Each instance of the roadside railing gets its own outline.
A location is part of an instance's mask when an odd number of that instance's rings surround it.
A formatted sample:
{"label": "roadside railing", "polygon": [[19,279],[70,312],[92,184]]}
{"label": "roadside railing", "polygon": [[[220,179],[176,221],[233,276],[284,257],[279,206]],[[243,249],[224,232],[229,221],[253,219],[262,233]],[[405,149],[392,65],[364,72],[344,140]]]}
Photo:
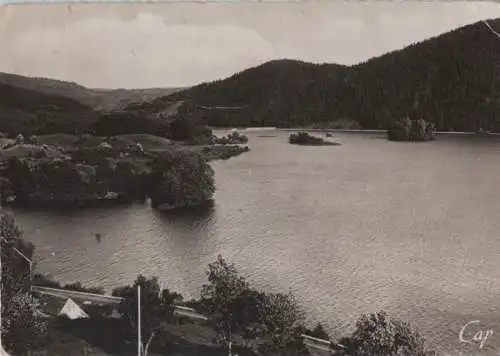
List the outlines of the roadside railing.
{"label": "roadside railing", "polygon": [[[123,301],[123,298],[114,296],[105,295],[69,290],[38,286],[33,286],[33,292],[57,297],[78,298],[87,301],[94,301],[101,304],[118,305]],[[330,349],[331,341],[318,338],[303,334],[301,336],[305,344],[309,346],[323,351],[327,351]],[[175,313],[181,316],[198,319],[207,320],[209,319],[205,316],[195,311],[195,309],[183,306],[175,305]]]}
{"label": "roadside railing", "polygon": [[[33,286],[33,292],[56,297],[62,297],[80,299],[98,304],[104,304],[118,306],[123,300],[123,298],[114,296],[103,295],[99,294],[76,291],[71,290],[37,286]],[[195,309],[183,306],[174,305],[174,312],[179,315],[182,316],[196,319],[207,320],[207,317],[195,311]]]}

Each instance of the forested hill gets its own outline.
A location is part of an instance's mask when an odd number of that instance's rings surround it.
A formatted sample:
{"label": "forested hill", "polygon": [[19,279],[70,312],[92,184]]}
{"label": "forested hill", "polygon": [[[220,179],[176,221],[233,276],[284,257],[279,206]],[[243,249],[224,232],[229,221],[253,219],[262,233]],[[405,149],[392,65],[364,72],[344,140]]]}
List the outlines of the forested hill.
{"label": "forested hill", "polygon": [[[473,130],[479,119],[486,118],[492,123],[499,108],[500,50],[500,39],[481,21],[410,46],[367,61],[354,67],[348,85],[347,96],[344,100],[346,111],[354,117],[358,117],[364,126],[371,127],[382,127],[394,117],[400,117],[406,113],[422,115],[435,122],[439,129],[463,131]],[[492,27],[500,30],[500,19],[487,21]]]}
{"label": "forested hill", "polygon": [[[20,91],[26,91],[37,92],[41,95],[54,97],[71,99],[76,101],[95,110],[118,110],[133,102],[140,102],[152,100],[157,97],[162,96],[169,95],[181,89],[178,88],[158,88],[136,89],[91,89],[72,82],[68,82],[54,79],[44,78],[35,78],[7,73],[0,73],[0,85],[10,87]],[[4,86],[0,92],[3,95]]]}
{"label": "forested hill", "polygon": [[[163,104],[182,99],[194,102],[209,125],[218,126],[252,126],[257,125],[280,126],[296,126],[330,122],[342,118],[354,119],[366,129],[386,128],[389,121],[405,115],[423,116],[437,124],[439,130],[473,131],[483,119],[482,126],[493,125],[499,106],[500,39],[481,21],[429,39],[350,67],[333,64],[320,65],[288,60],[272,61],[236,74],[226,79],[209,83],[205,83],[144,105],[160,110]],[[490,25],[500,32],[500,19],[488,21]]]}
{"label": "forested hill", "polygon": [[88,111],[92,109],[78,101],[68,97],[49,94],[39,91],[14,86],[0,82],[0,110],[16,110],[14,109],[30,112],[48,111],[59,112],[75,112]]}
{"label": "forested hill", "polygon": [[257,67],[245,70],[226,79],[202,84],[167,97],[159,98],[150,103],[145,103],[141,108],[152,107],[159,111],[166,105],[176,100],[188,100],[194,102],[209,125],[218,126],[259,126],[263,125],[280,126],[287,126],[291,124],[308,124],[314,119],[325,121],[331,117],[330,113],[340,111],[340,105],[337,99],[341,97],[340,91],[343,87],[343,81],[349,71],[348,67],[335,64],[327,64],[319,65],[291,60],[278,60],[265,63]]}
{"label": "forested hill", "polygon": [[[35,134],[66,133],[77,134],[92,131],[93,126],[108,111],[119,110],[133,101],[139,103],[172,93],[177,89],[166,88],[136,89],[132,90],[124,89],[105,90],[101,89],[90,89],[74,83],[45,78],[34,78],[0,72],[0,132],[15,136],[19,133],[27,135]],[[124,115],[124,119],[113,124],[118,133],[124,121],[130,119],[130,115]],[[143,128],[148,126],[141,121],[142,116],[134,120]]]}
{"label": "forested hill", "polygon": [[61,96],[31,89],[24,87],[19,87],[0,82],[0,132],[13,136],[19,133],[30,134],[37,134],[59,132],[73,132],[86,125],[88,126],[95,114],[91,107],[87,106],[76,100],[65,96]]}

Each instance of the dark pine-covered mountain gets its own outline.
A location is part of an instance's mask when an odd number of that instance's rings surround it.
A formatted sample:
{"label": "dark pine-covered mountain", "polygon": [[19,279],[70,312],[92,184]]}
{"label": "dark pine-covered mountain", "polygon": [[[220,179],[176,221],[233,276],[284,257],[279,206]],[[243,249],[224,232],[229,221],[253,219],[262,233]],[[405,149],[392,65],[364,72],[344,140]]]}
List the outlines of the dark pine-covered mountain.
{"label": "dark pine-covered mountain", "polygon": [[340,112],[342,105],[340,101],[343,97],[340,91],[344,87],[343,83],[351,69],[345,66],[334,64],[325,64],[319,65],[293,60],[278,60],[265,63],[257,67],[240,72],[226,79],[202,84],[166,97],[156,99],[150,103],[145,103],[139,106],[129,106],[128,109],[133,110],[152,108],[159,111],[174,100],[185,100],[193,103],[197,108],[198,117],[203,117],[206,123],[211,126],[277,126],[284,127],[294,125],[306,125],[314,121],[326,122],[332,119],[331,112]]}
{"label": "dark pine-covered mountain", "polygon": [[[272,61],[236,74],[226,79],[199,85],[150,102],[127,108],[131,110],[162,110],[176,100],[190,101],[197,109],[197,114],[210,126],[304,126],[314,124],[324,124],[341,119],[355,120],[365,129],[385,129],[394,120],[403,116],[422,117],[435,123],[439,130],[471,131],[480,128],[494,129],[499,116],[500,62],[500,39],[481,21],[423,41],[352,66],[345,66],[333,64],[314,64],[288,60]],[[487,23],[500,31],[500,18]]]}

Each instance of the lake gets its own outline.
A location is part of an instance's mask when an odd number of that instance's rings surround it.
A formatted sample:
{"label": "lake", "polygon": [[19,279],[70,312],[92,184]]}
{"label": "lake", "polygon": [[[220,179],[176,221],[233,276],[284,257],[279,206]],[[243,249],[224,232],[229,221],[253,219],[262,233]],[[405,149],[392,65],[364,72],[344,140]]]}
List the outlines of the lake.
{"label": "lake", "polygon": [[[186,298],[197,297],[205,276],[206,266],[220,254],[235,265],[253,286],[274,292],[291,290],[305,308],[311,321],[322,321],[337,338],[351,331],[361,313],[383,310],[409,321],[420,329],[431,343],[440,350],[454,351],[463,350],[458,339],[459,330],[469,321],[476,320],[496,331],[481,354],[500,350],[500,197],[500,138],[440,137],[435,142],[417,143],[388,142],[382,133],[335,133],[333,138],[342,146],[310,147],[288,145],[286,131],[249,132],[251,152],[229,160],[213,162],[217,184],[216,203],[212,210],[197,212],[194,216],[161,214],[145,204],[61,213],[15,211],[15,216],[27,239],[36,245],[37,269],[67,283],[77,281],[89,286],[103,286],[109,291],[114,287],[131,283],[139,273],[158,276],[164,286],[182,293]],[[101,233],[101,242],[97,243],[94,234]]]}

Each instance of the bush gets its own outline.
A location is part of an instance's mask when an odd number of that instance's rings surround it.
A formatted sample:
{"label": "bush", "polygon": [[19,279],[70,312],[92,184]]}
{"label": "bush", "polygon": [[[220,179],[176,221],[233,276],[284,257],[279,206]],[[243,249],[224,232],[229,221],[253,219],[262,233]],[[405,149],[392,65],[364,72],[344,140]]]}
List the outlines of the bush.
{"label": "bush", "polygon": [[391,127],[387,131],[387,136],[388,140],[395,141],[427,141],[435,139],[434,135],[435,127],[434,123],[428,122],[422,119],[415,120],[411,120],[407,117],[396,121],[392,123]]}
{"label": "bush", "polygon": [[62,289],[70,290],[75,291],[89,293],[96,294],[100,294],[104,295],[106,293],[105,292],[104,288],[100,287],[85,287],[79,282],[74,282],[76,283],[67,284],[62,287]]}
{"label": "bush", "polygon": [[104,288],[100,287],[85,287],[79,282],[72,283],[64,285],[56,281],[50,277],[42,274],[35,274],[33,277],[33,284],[42,287],[52,288],[59,289],[64,289],[68,290],[88,293],[99,294],[105,294]]}
{"label": "bush", "polygon": [[248,138],[246,135],[242,134],[237,130],[233,130],[231,133],[225,136],[220,137],[216,137],[214,141],[215,144],[220,144],[224,145],[229,144],[244,144],[248,142]]}
{"label": "bush", "polygon": [[340,344],[346,349],[337,350],[333,355],[358,356],[434,356],[435,352],[428,349],[425,345],[425,341],[418,331],[412,329],[409,324],[397,319],[391,319],[383,312],[367,315],[363,315],[356,324],[356,329],[350,337],[340,340]]}
{"label": "bush", "polygon": [[321,138],[310,135],[306,132],[297,132],[299,133],[294,133],[290,134],[289,139],[289,143],[291,144],[306,145],[314,145],[329,144],[333,144],[333,143],[326,141],[325,141]]}
{"label": "bush", "polygon": [[327,332],[326,332],[323,327],[319,322],[315,327],[314,329],[310,330],[311,329],[306,329],[303,333],[312,337],[315,337],[320,339],[329,340],[329,336]]}
{"label": "bush", "polygon": [[58,282],[52,279],[51,277],[40,274],[35,274],[33,277],[33,284],[42,287],[52,288],[61,289],[61,284]]}

